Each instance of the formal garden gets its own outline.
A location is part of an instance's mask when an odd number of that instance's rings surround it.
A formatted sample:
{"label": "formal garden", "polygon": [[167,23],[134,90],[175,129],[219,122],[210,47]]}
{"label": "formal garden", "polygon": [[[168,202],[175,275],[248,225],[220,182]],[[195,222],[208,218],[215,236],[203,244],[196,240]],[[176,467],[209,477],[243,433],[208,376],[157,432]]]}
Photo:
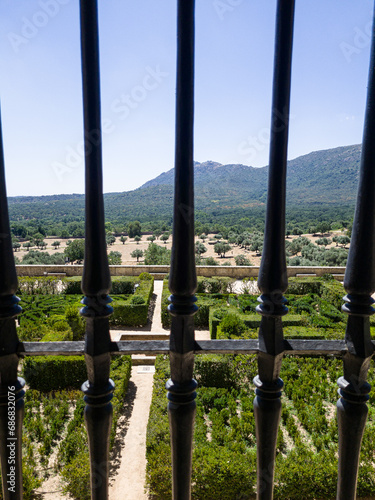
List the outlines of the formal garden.
{"label": "formal garden", "polygon": [[[34,498],[35,490],[39,488],[45,480],[52,476],[59,476],[64,485],[63,491],[80,500],[89,499],[89,462],[87,438],[84,422],[84,401],[80,387],[87,378],[84,356],[36,356],[26,358],[21,362],[22,376],[26,379],[25,412],[23,434],[23,452],[24,496],[25,500]],[[41,277],[43,278],[20,278],[18,294],[24,311],[19,318],[18,334],[21,341],[61,341],[84,340],[85,320],[79,316],[79,310],[82,306],[81,278]],[[121,277],[113,278],[112,293],[114,312],[110,319],[111,328],[126,326],[140,326],[146,324],[149,306],[153,290],[153,278],[145,272],[138,277]],[[131,372],[131,356],[114,356],[111,363],[111,377],[115,384],[114,396],[112,400],[113,414],[110,445],[112,450],[116,433],[118,420],[123,411],[123,403]]]}
{"label": "formal garden", "polygon": [[[195,363],[195,377],[198,382],[196,423],[195,427],[193,457],[192,498],[202,500],[217,498],[230,500],[255,498],[256,476],[256,456],[255,427],[253,410],[254,388],[253,379],[257,373],[256,355],[197,355]],[[322,357],[287,357],[283,360],[281,376],[285,383],[282,399],[282,416],[278,435],[275,485],[275,498],[299,500],[329,500],[335,497],[337,477],[337,458],[338,442],[336,416],[337,380],[342,374],[342,361],[332,356]],[[283,320],[285,338],[344,339],[346,317],[340,310],[344,293],[343,286],[329,276],[321,278],[291,279],[286,295],[290,312]],[[196,328],[210,328],[211,338],[256,338],[260,320],[255,311],[257,297],[245,292],[249,283],[243,282],[243,294],[233,294],[233,283],[230,279],[210,278],[199,278],[198,295],[199,310],[196,316]],[[171,497],[171,472],[169,435],[165,383],[169,376],[169,363],[167,357],[159,356],[157,360],[152,401],[147,434],[147,483],[152,499],[166,499]],[[375,497],[375,475],[374,458],[375,422],[374,395],[372,391],[369,404],[369,418],[363,442],[359,475],[358,498]],[[163,302],[163,321],[166,327],[170,322],[166,312],[168,291],[165,282]],[[372,384],[375,378],[372,369],[368,379]]]}
{"label": "formal garden", "polygon": [[[257,373],[256,355],[196,355],[195,376],[198,382],[196,423],[194,439],[192,495],[194,499],[205,500],[217,497],[226,500],[255,498],[256,474],[256,449],[253,407],[254,391],[253,379]],[[80,500],[88,499],[89,463],[86,432],[83,419],[84,403],[80,386],[87,378],[84,356],[25,357],[21,364],[22,374],[27,384],[23,438],[24,499],[32,499],[44,480],[54,476],[59,477],[64,487],[63,491]],[[336,422],[337,380],[342,374],[342,361],[334,357],[287,357],[283,360],[281,376],[285,383],[282,399],[282,413],[277,445],[275,499],[333,499],[337,477],[337,426]],[[21,341],[70,341],[83,339],[85,324],[79,313],[82,298],[80,277],[68,278],[51,277],[35,278],[19,278],[19,295],[23,309],[17,330]],[[196,329],[209,330],[212,339],[257,338],[261,318],[255,311],[258,295],[252,294],[256,285],[253,279],[209,278],[199,277],[197,293],[199,310],[195,317]],[[344,339],[346,316],[340,310],[344,293],[343,285],[328,275],[321,278],[290,278],[287,293],[289,314],[283,318],[285,338]],[[169,432],[165,384],[169,376],[168,356],[158,356],[146,439],[147,457],[146,485],[151,499],[171,499],[171,474]],[[113,277],[112,292],[114,312],[110,319],[111,329],[147,324],[154,279],[146,272],[137,277]],[[374,394],[370,395],[369,418],[363,441],[358,491],[359,498],[375,497],[374,443],[375,437]],[[112,356],[111,376],[116,386],[113,402],[114,414],[111,435],[111,449],[114,442],[118,420],[124,410],[124,400],[131,372],[131,356]],[[170,317],[168,311],[168,282],[164,280],[161,314],[163,327],[170,328]],[[370,369],[369,382],[374,383],[374,372]],[[371,320],[371,330],[375,335],[375,321]]]}

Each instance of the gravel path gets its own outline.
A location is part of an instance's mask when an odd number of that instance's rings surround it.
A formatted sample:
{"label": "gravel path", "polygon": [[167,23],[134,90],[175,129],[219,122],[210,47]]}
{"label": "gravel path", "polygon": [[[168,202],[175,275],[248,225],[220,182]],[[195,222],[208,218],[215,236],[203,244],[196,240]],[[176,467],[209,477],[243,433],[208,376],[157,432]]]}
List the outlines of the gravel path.
{"label": "gravel path", "polygon": [[[124,412],[118,422],[116,441],[110,457],[111,468],[110,473],[109,500],[147,500],[148,496],[144,490],[146,465],[146,432],[152,393],[154,366],[133,366],[127,393],[124,402]],[[154,282],[153,311],[150,323],[143,328],[123,330],[112,330],[111,335],[113,340],[117,340],[123,332],[134,330],[138,331],[143,330],[158,333],[167,332],[162,328],[161,319],[161,300],[163,285],[163,281],[158,280]],[[43,500],[72,498],[62,494],[59,478],[55,476],[44,482],[38,492]],[[210,339],[208,331],[196,331],[196,340],[206,340]]]}
{"label": "gravel path", "polygon": [[[144,490],[146,465],[146,432],[152,393],[154,367],[133,366],[128,389],[124,404],[125,413],[118,425],[118,433],[115,446],[114,456],[111,460],[113,468],[110,480],[109,500],[146,500],[148,497]],[[159,280],[154,282],[154,308],[150,326],[146,327],[151,332],[160,333],[164,331],[161,322],[161,301],[163,282]],[[122,333],[118,331],[112,332],[117,336]]]}

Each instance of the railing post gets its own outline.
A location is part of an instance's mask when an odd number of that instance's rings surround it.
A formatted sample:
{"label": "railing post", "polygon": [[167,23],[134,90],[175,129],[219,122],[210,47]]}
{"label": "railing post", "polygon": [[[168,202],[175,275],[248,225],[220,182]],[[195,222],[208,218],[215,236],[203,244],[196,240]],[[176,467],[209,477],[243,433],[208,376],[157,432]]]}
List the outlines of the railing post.
{"label": "railing post", "polygon": [[81,0],[80,5],[84,119],[84,127],[86,175],[85,200],[86,205],[85,250],[82,290],[86,297],[82,301],[85,306],[80,312],[86,319],[85,355],[89,379],[82,386],[86,403],[85,412],[85,421],[88,435],[91,471],[91,499],[96,500],[104,500],[108,498],[108,481],[109,467],[108,462],[110,433],[112,420],[112,409],[111,400],[113,395],[114,383],[109,379],[111,342],[108,317],[113,309],[108,305],[111,301],[108,295],[111,285],[106,248],[104,218],[104,207],[102,191],[102,147],[100,101],[99,55],[97,0]]}
{"label": "railing post", "polygon": [[9,222],[5,177],[4,159],[1,124],[0,119],[0,354],[0,452],[3,500],[18,500],[23,498],[22,469],[22,426],[24,411],[24,389],[25,381],[17,376],[17,372],[19,360],[18,350],[19,342],[16,330],[15,317],[21,312],[21,308],[18,304],[19,300],[15,295],[18,287]]}
{"label": "railing post", "polygon": [[194,236],[194,191],[193,146],[194,90],[194,0],[178,0],[177,91],[176,106],[175,186],[174,205],[173,239],[169,287],[171,293],[169,310],[172,316],[170,340],[170,355],[171,377],[167,384],[169,402],[168,408],[171,435],[173,500],[189,500],[191,493],[192,446],[195,413],[195,389],[198,383],[193,379],[194,353],[194,323],[193,316],[197,310],[194,293],[197,285],[195,265]]}
{"label": "railing post", "polygon": [[375,311],[372,306],[374,302],[372,295],[375,291],[375,120],[375,24],[373,20],[372,46],[371,50],[367,100],[360,169],[358,192],[351,242],[344,281],[344,286],[347,293],[342,310],[349,314],[345,336],[348,352],[344,357],[344,376],[338,380],[340,398],[337,404],[337,412],[339,436],[339,456],[337,500],[352,500],[356,498],[356,494],[360,449],[368,411],[366,402],[369,398],[370,386],[366,380],[369,367],[374,351],[371,339],[369,318]]}
{"label": "railing post", "polygon": [[278,428],[281,414],[281,403],[280,399],[283,383],[279,376],[284,349],[281,317],[287,313],[286,300],[282,294],[288,289],[285,248],[285,211],[287,155],[292,53],[294,14],[294,0],[278,0],[276,24],[272,115],[268,191],[264,244],[258,280],[258,285],[262,294],[258,299],[261,304],[257,306],[257,310],[262,316],[259,334],[258,375],[254,380],[256,387],[256,396],[254,402],[254,413],[256,425],[257,455],[257,499],[268,500],[273,499],[274,468]]}

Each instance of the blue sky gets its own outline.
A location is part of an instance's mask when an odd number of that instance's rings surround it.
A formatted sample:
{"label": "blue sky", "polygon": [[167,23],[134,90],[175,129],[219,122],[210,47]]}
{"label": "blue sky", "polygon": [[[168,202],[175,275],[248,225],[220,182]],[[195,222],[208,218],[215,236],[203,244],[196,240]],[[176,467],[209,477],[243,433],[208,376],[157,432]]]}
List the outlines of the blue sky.
{"label": "blue sky", "polygon": [[[0,0],[0,93],[8,196],[83,192],[84,164],[82,153],[82,111],[78,0]],[[174,149],[176,27],[176,2],[171,0],[100,0],[99,8],[103,137],[104,192],[133,190],[148,180],[173,167]],[[196,75],[195,160],[261,166],[268,164],[272,72],[276,0],[196,0]],[[297,0],[296,7],[289,151],[289,159],[312,151],[361,142],[369,60],[372,5],[371,0]]]}

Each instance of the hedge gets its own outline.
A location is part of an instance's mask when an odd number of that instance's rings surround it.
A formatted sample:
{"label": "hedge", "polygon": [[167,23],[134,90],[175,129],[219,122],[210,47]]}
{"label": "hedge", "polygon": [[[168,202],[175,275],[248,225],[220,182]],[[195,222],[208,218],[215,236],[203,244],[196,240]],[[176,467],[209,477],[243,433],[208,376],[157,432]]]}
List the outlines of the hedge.
{"label": "hedge", "polygon": [[80,389],[81,385],[87,378],[86,364],[83,356],[38,356],[33,357],[26,357],[23,363],[23,373],[26,381],[30,388],[39,390],[43,392],[71,388]]}
{"label": "hedge", "polygon": [[[153,286],[154,280],[151,276],[150,278],[142,279],[135,283],[137,285],[133,295],[128,295],[114,296],[112,305],[114,310],[113,314],[110,317],[110,325],[119,326],[125,325],[130,326],[142,326],[146,324],[148,319],[148,310],[153,291]],[[143,273],[144,276],[147,273]]]}
{"label": "hedge", "polygon": [[[236,499],[255,499],[256,472],[255,447],[255,426],[253,410],[254,389],[251,381],[257,372],[256,356],[233,355],[198,355],[196,360],[194,377],[199,381],[196,401],[197,407],[193,448],[192,497],[197,500],[208,500],[213,498]],[[293,358],[285,357],[280,375],[286,383],[283,393],[282,419],[277,441],[274,498],[286,500],[334,499],[337,479],[337,423],[331,409],[338,399],[336,381],[342,373],[342,361],[334,358]],[[170,375],[168,357],[157,356],[152,401],[147,430],[146,448],[147,468],[146,482],[151,498],[171,498],[171,465],[166,391],[165,384]],[[373,443],[375,435],[374,413],[370,411],[362,446],[358,484],[358,498],[375,496],[375,468],[373,460]],[[375,377],[372,372],[368,378],[373,381]]]}

